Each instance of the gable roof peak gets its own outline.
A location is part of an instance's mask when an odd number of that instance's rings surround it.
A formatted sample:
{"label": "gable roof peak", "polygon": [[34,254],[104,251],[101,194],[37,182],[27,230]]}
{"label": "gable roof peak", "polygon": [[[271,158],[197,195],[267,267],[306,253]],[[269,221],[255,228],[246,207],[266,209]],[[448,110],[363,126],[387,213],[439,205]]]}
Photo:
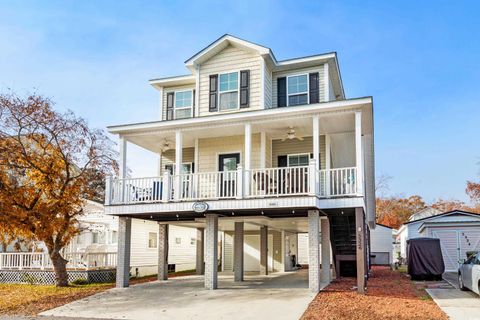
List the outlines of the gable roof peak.
{"label": "gable roof peak", "polygon": [[186,67],[191,67],[197,64],[207,60],[214,55],[224,49],[229,45],[237,46],[244,49],[251,50],[257,52],[261,55],[269,55],[276,61],[270,48],[251,42],[229,34],[225,34],[220,37],[201,50],[185,61]]}

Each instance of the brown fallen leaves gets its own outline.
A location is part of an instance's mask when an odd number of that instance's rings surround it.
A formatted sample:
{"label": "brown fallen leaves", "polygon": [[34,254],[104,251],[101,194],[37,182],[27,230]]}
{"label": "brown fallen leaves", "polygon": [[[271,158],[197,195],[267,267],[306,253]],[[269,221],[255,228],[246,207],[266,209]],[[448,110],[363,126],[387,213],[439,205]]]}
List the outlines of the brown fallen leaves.
{"label": "brown fallen leaves", "polygon": [[25,316],[35,315],[39,313],[65,304],[103,291],[112,287],[112,284],[98,284],[82,286],[62,287],[34,285],[10,284],[0,284],[0,315],[27,315]]}
{"label": "brown fallen leaves", "polygon": [[359,319],[388,319],[401,320],[405,319],[426,320],[447,320],[448,318],[422,288],[416,287],[407,276],[399,272],[393,271],[386,267],[374,267],[372,276],[368,282],[368,293],[364,295],[357,294],[352,288],[357,284],[354,278],[345,278],[335,281],[314,299],[304,314],[302,320],[320,319],[324,320]]}

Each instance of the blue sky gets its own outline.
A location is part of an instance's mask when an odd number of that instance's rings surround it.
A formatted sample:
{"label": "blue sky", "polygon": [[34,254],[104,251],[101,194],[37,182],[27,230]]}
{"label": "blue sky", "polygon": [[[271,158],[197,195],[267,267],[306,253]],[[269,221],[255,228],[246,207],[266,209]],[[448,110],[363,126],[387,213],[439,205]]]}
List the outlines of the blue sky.
{"label": "blue sky", "polygon": [[[103,128],[108,125],[158,119],[158,93],[148,85],[147,79],[187,73],[182,62],[225,32],[272,48],[277,58],[282,59],[334,51],[338,53],[345,90],[348,98],[373,95],[375,107],[376,172],[391,175],[390,194],[419,194],[430,202],[440,197],[467,200],[464,190],[466,179],[479,179],[480,141],[480,36],[479,2],[427,1],[288,1],[243,1],[236,3],[224,1],[201,2],[188,1],[14,1],[3,0],[0,4],[0,93],[10,89],[21,94],[36,91],[55,100],[59,109],[70,109],[88,120],[91,126]],[[141,150],[131,147],[128,164],[136,176],[155,174],[155,157]]]}

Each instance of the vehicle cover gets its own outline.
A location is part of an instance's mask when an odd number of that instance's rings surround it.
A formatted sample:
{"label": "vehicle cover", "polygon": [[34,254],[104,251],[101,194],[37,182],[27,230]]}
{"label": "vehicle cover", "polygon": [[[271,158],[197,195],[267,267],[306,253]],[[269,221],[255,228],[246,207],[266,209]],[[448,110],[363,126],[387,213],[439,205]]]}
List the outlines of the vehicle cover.
{"label": "vehicle cover", "polygon": [[407,251],[408,273],[413,280],[441,280],[445,270],[445,266],[441,250],[440,239],[434,238],[415,238],[413,239],[407,240]]}

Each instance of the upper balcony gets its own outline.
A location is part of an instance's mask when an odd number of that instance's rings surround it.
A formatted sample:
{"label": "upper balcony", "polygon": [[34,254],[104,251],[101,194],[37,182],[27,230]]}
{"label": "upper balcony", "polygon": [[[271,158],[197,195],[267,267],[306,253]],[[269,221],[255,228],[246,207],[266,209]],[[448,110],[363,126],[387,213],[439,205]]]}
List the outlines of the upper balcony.
{"label": "upper balcony", "polygon": [[[272,206],[272,199],[280,201],[294,198],[305,199],[303,206],[315,206],[311,199],[328,199],[331,203],[339,199],[352,198],[361,199],[363,204],[373,185],[373,161],[372,110],[370,97],[286,108],[256,111],[197,118],[109,127],[110,132],[120,135],[120,176],[107,179],[105,204],[111,213],[148,212],[170,212],[192,210],[192,201],[223,202],[219,210],[250,201],[248,208],[255,209]],[[129,178],[125,176],[126,166],[127,141],[159,155],[158,175],[154,177]]]}

